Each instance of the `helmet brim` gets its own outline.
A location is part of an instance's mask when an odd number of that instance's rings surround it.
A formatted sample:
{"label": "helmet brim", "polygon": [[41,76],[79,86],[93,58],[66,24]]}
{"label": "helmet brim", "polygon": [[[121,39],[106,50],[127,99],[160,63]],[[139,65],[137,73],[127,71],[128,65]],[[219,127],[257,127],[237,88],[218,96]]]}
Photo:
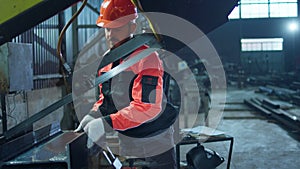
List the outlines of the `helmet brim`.
{"label": "helmet brim", "polygon": [[124,26],[124,25],[129,22],[127,22],[120,20],[111,21],[105,20],[99,17],[96,22],[96,23],[98,27],[107,28],[116,28]]}
{"label": "helmet brim", "polygon": [[131,21],[132,21],[139,17],[138,16],[137,14],[131,14],[133,15],[128,15],[117,19],[112,21],[110,20],[102,19],[104,18],[99,16],[96,22],[97,26],[104,28],[116,28],[121,27],[125,25]]}

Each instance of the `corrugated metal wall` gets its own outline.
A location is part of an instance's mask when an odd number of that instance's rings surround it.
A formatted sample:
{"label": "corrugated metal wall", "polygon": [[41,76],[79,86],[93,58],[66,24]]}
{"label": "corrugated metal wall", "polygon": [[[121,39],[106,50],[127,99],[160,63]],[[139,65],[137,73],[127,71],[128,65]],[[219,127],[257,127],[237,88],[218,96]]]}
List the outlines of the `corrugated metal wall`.
{"label": "corrugated metal wall", "polygon": [[[96,26],[96,21],[99,15],[100,3],[101,0],[91,0],[90,2],[89,0],[87,5],[82,12],[78,17],[78,42],[79,50],[86,44],[89,38],[99,30],[99,27]],[[78,9],[79,7],[82,4],[78,4]]]}
{"label": "corrugated metal wall", "polygon": [[[57,15],[56,15],[33,28],[22,34],[13,39],[12,41],[18,43],[29,43],[33,44],[33,57],[34,89],[38,89],[56,86],[63,85],[63,82],[61,81],[60,66],[59,60],[56,54],[57,44],[59,36],[60,30],[66,23],[70,17],[66,17],[65,22],[62,20],[60,20],[60,15],[65,15],[62,13]],[[73,48],[72,39],[77,41],[73,43],[78,43],[78,52],[83,47],[89,37],[100,29],[96,27],[95,22],[98,16],[99,6],[102,0],[89,0],[88,3],[89,3],[80,14],[78,18],[78,23],[75,22],[76,28],[72,30],[78,30],[77,37],[69,38],[71,36],[75,34],[67,34],[66,43],[71,44],[69,48]],[[75,58],[78,53],[75,53],[70,55]],[[81,4],[82,3],[78,3],[77,5],[78,9]],[[65,11],[71,11],[71,7]],[[71,27],[67,30],[70,31]],[[64,43],[62,46],[66,46]],[[61,48],[64,50],[64,47]],[[69,62],[69,59],[66,60]]]}
{"label": "corrugated metal wall", "polygon": [[59,35],[59,14],[53,17],[42,23],[22,34],[13,39],[13,42],[22,43],[31,43],[33,46],[33,63],[34,85],[34,89],[38,89],[42,88],[51,87],[57,85],[60,76],[59,71],[59,60],[56,55],[56,47]]}
{"label": "corrugated metal wall", "polygon": [[[38,89],[56,86],[63,85],[62,78],[60,71],[59,60],[55,53],[60,31],[64,25],[68,22],[72,15],[78,10],[82,3],[79,3],[67,9],[62,13],[56,15],[13,39],[13,42],[22,43],[33,43],[33,60],[34,82],[34,89]],[[83,10],[78,17],[67,30],[66,34],[66,38],[62,45],[62,52],[66,58],[66,60],[72,67],[76,61],[77,56],[83,48],[91,39],[95,35],[101,33],[100,42],[101,50],[106,50],[106,46],[104,36],[102,30],[96,26],[96,21],[99,15],[100,5],[103,0],[89,0],[86,7]],[[145,22],[145,19],[139,17],[138,22]],[[143,23],[141,27],[146,27]]]}

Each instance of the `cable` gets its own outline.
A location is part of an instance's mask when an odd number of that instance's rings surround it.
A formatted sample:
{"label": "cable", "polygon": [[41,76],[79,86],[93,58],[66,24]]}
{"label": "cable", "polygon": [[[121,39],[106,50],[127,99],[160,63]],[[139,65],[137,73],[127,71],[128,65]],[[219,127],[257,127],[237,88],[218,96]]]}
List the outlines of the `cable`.
{"label": "cable", "polygon": [[[61,32],[59,36],[59,39],[57,45],[57,55],[60,60],[60,61],[64,68],[68,73],[69,74],[71,74],[71,69],[69,65],[67,63],[63,57],[62,53],[61,52],[61,45],[63,37],[67,29],[71,24],[78,16],[86,5],[87,4],[87,0],[83,0],[83,3],[77,12],[73,15],[69,21],[64,27]],[[67,93],[70,93],[69,85],[68,85],[65,72],[66,71],[62,70],[63,77],[65,86],[66,86]]]}
{"label": "cable", "polygon": [[17,119],[14,117],[8,114],[7,116],[13,119],[15,123],[16,126],[18,123]]}
{"label": "cable", "polygon": [[[12,95],[13,96],[7,95],[7,102],[9,112],[5,115],[7,115],[7,117],[9,117],[14,120],[15,126],[18,122],[17,118],[11,115],[12,113],[16,108],[16,101],[15,97],[19,94],[20,94],[20,91],[17,91],[17,92]],[[13,98],[13,107],[14,108],[10,109],[9,99],[8,98],[11,97]],[[2,117],[1,115],[0,118]]]}
{"label": "cable", "polygon": [[[16,95],[20,94],[18,92],[16,93],[12,96],[7,95],[9,96],[7,97],[12,97],[13,99],[13,107],[11,110],[10,107],[9,105],[9,110],[10,110],[8,113],[8,115],[12,113],[14,111],[16,107],[16,103],[15,99]],[[9,104],[10,106],[8,98],[7,100],[8,106]]]}
{"label": "cable", "polygon": [[[85,6],[86,6],[87,2],[87,0],[83,0],[83,2],[78,11],[73,15],[69,21],[64,27],[61,32],[59,36],[59,39],[57,45],[57,55],[60,60],[60,66],[63,67],[62,72],[64,84],[66,88],[66,92],[67,94],[71,93],[71,90],[68,83],[64,69],[68,72],[69,76],[71,73],[71,69],[69,65],[67,63],[63,57],[62,53],[61,52],[61,45],[63,37],[67,29],[71,24],[78,16],[82,11]],[[74,106],[72,102],[71,104],[71,108],[74,112]]]}
{"label": "cable", "polygon": [[[161,42],[162,39],[161,36],[158,35],[150,19],[146,16],[145,17],[147,20],[149,24],[150,29],[151,29],[154,34],[154,35],[158,41],[159,42]],[[138,0],[131,0],[131,1],[141,12],[145,12],[141,5],[140,1]]]}

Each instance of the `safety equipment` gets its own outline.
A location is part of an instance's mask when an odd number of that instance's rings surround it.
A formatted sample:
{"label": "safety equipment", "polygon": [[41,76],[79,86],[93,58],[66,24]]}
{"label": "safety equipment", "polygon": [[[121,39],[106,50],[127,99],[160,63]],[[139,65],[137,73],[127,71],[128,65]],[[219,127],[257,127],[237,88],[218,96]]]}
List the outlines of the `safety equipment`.
{"label": "safety equipment", "polygon": [[[93,105],[93,111],[97,111],[99,109],[101,113],[105,116],[109,115],[109,119],[105,118],[108,124],[113,127],[113,129],[118,131],[126,136],[138,138],[149,137],[161,133],[170,127],[175,121],[179,113],[171,104],[163,102],[164,101],[162,93],[162,89],[168,89],[163,85],[164,79],[163,81],[164,72],[162,62],[158,57],[157,53],[151,53],[148,57],[137,64],[134,65],[125,71],[114,77],[115,84],[110,80],[99,85],[99,100]],[[112,64],[99,70],[97,75],[101,76],[108,74],[104,72],[111,70],[114,64]],[[148,46],[142,46],[129,56],[135,58],[138,53],[145,50],[148,50]],[[127,91],[123,89],[127,87]]]}
{"label": "safety equipment", "polygon": [[100,14],[96,22],[97,26],[107,28],[115,28],[120,27],[137,18],[138,17],[137,13],[137,9],[133,3],[129,0],[104,0],[100,8]]}
{"label": "safety equipment", "polygon": [[103,145],[103,137],[105,133],[104,126],[102,118],[98,118],[94,119],[88,123],[87,124],[84,128],[85,134],[86,132],[88,136],[93,142],[98,144],[99,145]]}
{"label": "safety equipment", "polygon": [[218,153],[203,146],[199,144],[200,145],[198,145],[190,150],[186,155],[186,157],[189,169],[214,169],[222,163],[224,162],[224,158],[219,155]]}
{"label": "safety equipment", "polygon": [[75,132],[79,132],[83,129],[84,129],[86,125],[90,122],[95,119],[94,117],[88,114],[85,116],[84,117],[81,121],[79,125],[74,131]]}

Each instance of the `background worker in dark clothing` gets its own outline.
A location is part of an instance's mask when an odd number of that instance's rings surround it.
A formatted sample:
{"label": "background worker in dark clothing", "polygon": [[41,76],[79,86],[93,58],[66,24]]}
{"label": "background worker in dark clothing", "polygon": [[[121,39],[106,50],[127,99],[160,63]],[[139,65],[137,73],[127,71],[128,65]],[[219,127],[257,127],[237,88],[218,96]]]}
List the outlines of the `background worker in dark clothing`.
{"label": "background worker in dark clothing", "polygon": [[[158,55],[155,51],[147,57],[141,60],[118,75],[104,83],[99,85],[99,98],[95,103],[90,113],[82,119],[79,126],[76,131],[83,129],[95,141],[104,135],[104,128],[110,127],[119,132],[120,144],[121,150],[120,155],[125,156],[145,157],[150,163],[151,168],[166,168],[171,169],[176,168],[173,134],[173,129],[171,125],[166,129],[154,131],[152,127],[143,127],[144,124],[149,123],[156,120],[162,112],[167,113],[173,112],[166,112],[163,102],[164,98],[164,71],[163,64]],[[97,21],[97,25],[105,29],[105,35],[109,48],[112,50],[132,38],[134,32],[137,26],[135,20],[138,16],[136,6],[129,0],[104,0],[101,6],[100,15]],[[102,75],[123,62],[121,59],[106,66],[98,71],[98,76]],[[129,58],[133,57],[149,47],[146,45],[142,45],[127,57]],[[152,133],[143,138],[139,137],[138,133]],[[159,128],[157,122],[155,128]],[[98,117],[101,112],[102,117]]]}

